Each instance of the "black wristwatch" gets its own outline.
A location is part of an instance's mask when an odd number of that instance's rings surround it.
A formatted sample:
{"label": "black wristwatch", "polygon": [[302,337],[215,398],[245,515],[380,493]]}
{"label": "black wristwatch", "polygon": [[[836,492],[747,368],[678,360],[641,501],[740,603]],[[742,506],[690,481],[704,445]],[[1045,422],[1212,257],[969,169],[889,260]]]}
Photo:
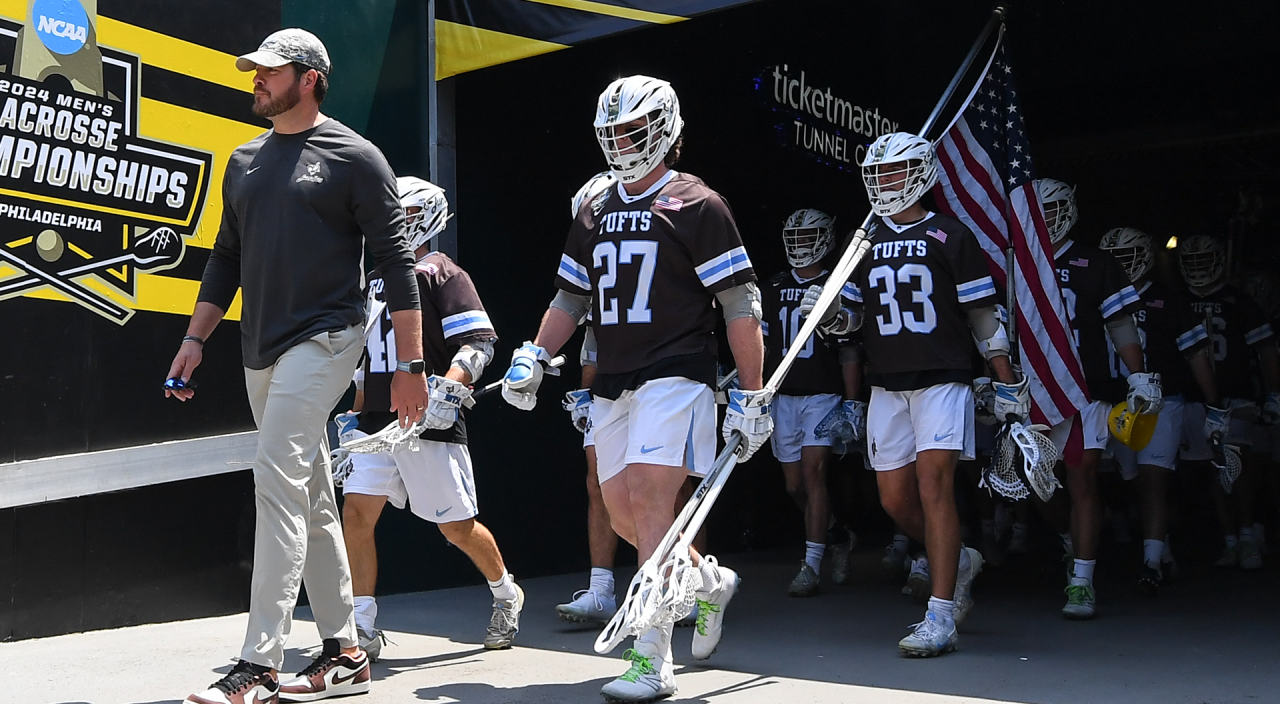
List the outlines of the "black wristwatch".
{"label": "black wristwatch", "polygon": [[397,362],[397,371],[413,374],[424,374],[426,367],[424,359],[416,359],[407,362],[401,361]]}

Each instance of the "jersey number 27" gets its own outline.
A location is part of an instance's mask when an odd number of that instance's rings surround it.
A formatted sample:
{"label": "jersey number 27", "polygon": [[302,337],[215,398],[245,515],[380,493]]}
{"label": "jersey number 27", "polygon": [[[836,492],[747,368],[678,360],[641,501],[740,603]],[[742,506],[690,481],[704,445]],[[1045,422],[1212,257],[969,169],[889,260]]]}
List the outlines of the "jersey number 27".
{"label": "jersey number 27", "polygon": [[625,240],[616,245],[610,241],[598,243],[593,250],[594,268],[605,268],[597,283],[598,299],[597,304],[601,325],[614,325],[620,323],[620,313],[617,297],[610,296],[617,285],[619,265],[640,263],[631,307],[626,310],[626,323],[631,324],[651,323],[652,319],[649,301],[656,264],[658,245],[657,241]]}

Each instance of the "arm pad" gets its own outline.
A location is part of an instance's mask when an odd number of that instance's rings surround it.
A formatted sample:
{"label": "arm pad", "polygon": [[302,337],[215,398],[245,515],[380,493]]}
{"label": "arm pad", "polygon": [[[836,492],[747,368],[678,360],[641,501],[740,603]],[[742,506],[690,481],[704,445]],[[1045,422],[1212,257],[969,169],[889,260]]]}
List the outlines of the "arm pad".
{"label": "arm pad", "polygon": [[587,315],[590,308],[592,299],[590,295],[576,295],[559,289],[549,306],[559,309],[570,315],[577,324]]}
{"label": "arm pad", "polygon": [[987,361],[997,356],[1008,356],[1010,352],[1010,342],[1004,325],[1000,320],[999,311],[993,307],[984,307],[966,311],[973,336],[979,350]]}
{"label": "arm pad", "polygon": [[590,366],[592,367],[597,366],[597,347],[595,335],[592,327],[588,326],[585,331],[584,337],[580,354],[580,365],[584,367]]}
{"label": "arm pad", "polygon": [[470,377],[470,382],[474,383],[481,377],[485,368],[493,358],[494,340],[485,340],[462,345],[457,351],[451,362],[451,367],[460,369],[468,373]]}
{"label": "arm pad", "polygon": [[750,317],[760,321],[762,317],[761,294],[755,282],[749,282],[716,293],[716,297],[721,305],[726,323],[742,317]]}
{"label": "arm pad", "polygon": [[1115,348],[1119,349],[1130,344],[1141,344],[1136,323],[1131,315],[1126,313],[1118,315],[1105,323],[1106,330]]}

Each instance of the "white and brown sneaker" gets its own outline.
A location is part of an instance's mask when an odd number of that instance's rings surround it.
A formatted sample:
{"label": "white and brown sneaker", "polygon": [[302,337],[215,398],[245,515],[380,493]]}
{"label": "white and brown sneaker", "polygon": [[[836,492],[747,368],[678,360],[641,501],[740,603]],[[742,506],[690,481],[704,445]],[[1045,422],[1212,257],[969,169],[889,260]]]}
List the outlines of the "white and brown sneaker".
{"label": "white and brown sneaker", "polygon": [[269,675],[269,668],[254,665],[242,659],[225,677],[212,684],[208,689],[187,697],[183,704],[273,704],[278,702],[279,683]]}
{"label": "white and brown sneaker", "polygon": [[280,684],[279,693],[281,702],[305,702],[335,697],[368,693],[371,686],[370,658],[367,652],[361,649],[353,656],[342,654],[334,640],[326,640],[324,648],[312,664],[294,678]]}

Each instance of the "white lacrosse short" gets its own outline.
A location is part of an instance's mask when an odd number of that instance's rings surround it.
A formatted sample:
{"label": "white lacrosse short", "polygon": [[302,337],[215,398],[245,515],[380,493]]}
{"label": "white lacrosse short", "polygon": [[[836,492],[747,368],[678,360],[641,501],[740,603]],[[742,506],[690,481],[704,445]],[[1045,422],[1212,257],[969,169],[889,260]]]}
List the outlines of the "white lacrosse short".
{"label": "white lacrosse short", "polygon": [[703,477],[713,464],[716,450],[716,409],[711,387],[683,377],[667,377],[647,381],[634,391],[624,391],[616,401],[596,396],[591,407],[591,419],[596,446],[598,477],[601,484],[623,471],[627,464],[647,464],[686,468],[691,476]]}
{"label": "white lacrosse short", "polygon": [[1053,426],[1048,432],[1048,436],[1058,450],[1060,457],[1064,451],[1073,424],[1079,418],[1081,425],[1084,450],[1106,450],[1111,436],[1108,427],[1108,418],[1112,405],[1103,401],[1093,401],[1080,413]]}
{"label": "white lacrosse short", "polygon": [[805,396],[776,395],[771,404],[770,413],[774,420],[774,430],[770,438],[773,453],[780,463],[800,462],[802,447],[816,446],[832,447],[831,437],[819,438],[815,435],[816,426],[833,410],[841,404],[842,396],[835,394],[820,394]]}
{"label": "white lacrosse short", "polygon": [[915,461],[918,451],[941,449],[961,451],[961,460],[975,460],[973,391],[969,383],[946,383],[910,391],[890,391],[873,386],[867,420],[868,447],[871,465],[876,471],[888,471],[903,467]]}
{"label": "white lacrosse short", "polygon": [[1112,436],[1109,445],[1124,480],[1132,480],[1138,476],[1138,465],[1154,466],[1172,470],[1176,469],[1183,424],[1184,401],[1181,395],[1173,395],[1164,397],[1164,405],[1157,417],[1156,426],[1150,441],[1141,451],[1134,451]]}
{"label": "white lacrosse short", "polygon": [[387,497],[392,506],[403,509],[408,501],[411,512],[424,519],[438,524],[456,522],[475,517],[478,513],[472,464],[467,445],[430,441],[414,440],[390,453],[351,453],[353,469],[343,486],[344,495],[355,494]]}
{"label": "white lacrosse short", "polygon": [[[1212,451],[1204,434],[1205,410],[1204,403],[1185,403],[1183,414],[1181,437],[1180,459],[1187,461],[1207,461],[1213,459]],[[1226,443],[1256,452],[1265,452],[1267,448],[1267,429],[1249,420],[1233,417],[1229,422]]]}

